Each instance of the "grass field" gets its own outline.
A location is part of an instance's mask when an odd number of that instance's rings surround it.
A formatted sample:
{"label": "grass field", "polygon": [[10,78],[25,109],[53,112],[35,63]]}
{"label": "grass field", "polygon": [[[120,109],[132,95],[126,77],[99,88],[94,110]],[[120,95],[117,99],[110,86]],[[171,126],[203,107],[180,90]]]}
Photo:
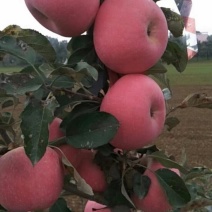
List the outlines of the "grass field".
{"label": "grass field", "polygon": [[202,61],[200,62],[189,62],[185,71],[181,73],[177,72],[175,68],[172,66],[171,65],[167,66],[168,70],[168,77],[170,80],[171,85],[212,85],[212,61]]}

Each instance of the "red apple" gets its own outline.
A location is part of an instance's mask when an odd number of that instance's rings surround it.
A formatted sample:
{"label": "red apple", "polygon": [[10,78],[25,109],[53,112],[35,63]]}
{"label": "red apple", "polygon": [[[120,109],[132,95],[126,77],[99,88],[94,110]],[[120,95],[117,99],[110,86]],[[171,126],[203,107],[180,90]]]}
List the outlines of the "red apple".
{"label": "red apple", "polygon": [[100,111],[104,111],[109,113],[116,117],[120,124],[120,126],[116,134],[110,143],[115,147],[125,150],[134,150],[149,145],[153,143],[155,138],[160,134],[163,128],[165,120],[166,112],[164,97],[160,87],[158,85],[154,80],[147,76],[142,74],[129,74],[123,76],[119,79],[116,82],[108,91],[104,97],[100,107]]}
{"label": "red apple", "polygon": [[108,208],[106,208],[107,206],[100,204],[94,201],[87,201],[86,206],[85,204],[84,212],[92,212],[96,211],[101,212],[110,212],[112,211]]}
{"label": "red apple", "polygon": [[59,0],[50,0],[52,1],[44,0],[25,0],[26,6],[37,21],[46,28],[53,32],[66,37],[70,37],[77,36],[88,30],[93,23],[96,15],[99,8],[100,2],[99,0]]}
{"label": "red apple", "polygon": [[33,166],[30,160],[26,155],[23,147],[19,147],[12,150],[7,153],[0,158],[0,204],[9,211],[25,211],[40,210],[45,209],[51,206],[58,198],[62,190],[63,184],[63,178],[64,176],[62,166],[57,153],[53,150],[47,146],[46,152],[39,162]]}
{"label": "red apple", "polygon": [[95,154],[96,153],[89,150],[83,150],[83,154],[81,154],[81,159],[80,163],[76,169],[81,177],[86,181],[86,183],[90,185],[94,192],[104,192],[107,186],[107,184],[105,178],[104,173],[98,165],[93,161]]}
{"label": "red apple", "polygon": [[166,18],[161,10],[153,0],[135,0],[131,1],[127,0],[106,0],[100,7],[95,20],[94,29],[94,44],[97,54],[102,62],[109,68],[116,72],[124,74],[135,73],[142,73],[154,65],[161,57],[166,49],[168,38],[168,30]]}
{"label": "red apple", "polygon": [[[139,199],[134,193],[131,198],[136,207],[141,210],[145,212],[167,212],[171,210],[172,208],[168,201],[168,199],[156,176],[153,172],[161,168],[166,168],[158,162],[157,161],[153,161],[148,167],[144,173],[144,175],[148,176],[150,178],[151,182],[151,184],[148,192],[146,196],[142,199]],[[180,175],[179,170],[177,169],[170,169],[173,171],[179,175]]]}
{"label": "red apple", "polygon": [[56,116],[50,124],[49,127],[49,141],[51,142],[57,139],[65,136],[65,134],[60,127],[60,125],[62,121],[63,120],[57,117]]}
{"label": "red apple", "polygon": [[[65,156],[74,167],[75,167],[79,164],[79,160],[81,149],[79,149],[75,148],[68,144],[63,144],[58,147],[59,149],[54,148],[54,149],[59,155],[61,159],[63,154],[65,155]],[[56,116],[49,126],[49,141],[50,143],[54,140],[65,136],[65,134],[60,127],[60,125],[62,121],[63,120],[57,117]]]}

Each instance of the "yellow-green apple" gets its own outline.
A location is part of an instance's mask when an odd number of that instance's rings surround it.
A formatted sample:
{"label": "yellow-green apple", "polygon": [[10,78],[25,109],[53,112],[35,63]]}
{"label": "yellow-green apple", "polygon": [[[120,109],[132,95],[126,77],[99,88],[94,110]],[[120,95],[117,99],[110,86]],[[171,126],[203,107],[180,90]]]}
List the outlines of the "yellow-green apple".
{"label": "yellow-green apple", "polygon": [[107,206],[97,203],[98,202],[88,200],[85,206],[84,211],[85,212],[92,212],[96,211],[101,212],[110,212],[112,211],[108,208],[107,207]]}
{"label": "yellow-green apple", "polygon": [[19,147],[12,150],[7,153],[0,158],[0,204],[9,211],[27,211],[40,210],[45,209],[51,206],[58,198],[62,190],[63,184],[63,178],[64,176],[61,162],[60,162],[58,154],[48,146],[45,153],[41,160],[33,166],[30,160],[26,155],[23,147]]}
{"label": "yellow-green apple", "polygon": [[104,174],[104,173],[101,169],[94,161],[95,152],[93,152],[90,150],[83,150],[83,154],[81,154],[80,158],[80,163],[76,168],[77,171],[81,177],[85,180],[87,184],[89,184],[94,192],[104,192],[107,186],[106,180]]}
{"label": "yellow-green apple", "polygon": [[99,8],[100,2],[99,0],[50,0],[52,1],[46,0],[25,0],[26,5],[28,9],[37,21],[46,28],[53,32],[66,37],[70,37],[77,36],[88,30],[93,23],[96,15]]}
{"label": "yellow-green apple", "polygon": [[100,7],[95,20],[94,29],[94,45],[98,56],[103,63],[109,68],[116,72],[124,74],[135,73],[142,73],[154,65],[161,57],[166,49],[168,38],[168,30],[166,18],[161,10],[155,2],[151,0],[135,0],[131,1],[127,0],[106,0]]}
{"label": "yellow-green apple", "polygon": [[[133,194],[131,198],[136,207],[141,210],[145,212],[167,212],[171,210],[172,208],[168,201],[167,195],[166,194],[159,182],[154,172],[155,171],[162,168],[166,168],[163,165],[158,162],[153,160],[148,166],[148,168],[143,174],[149,177],[151,181],[151,185],[150,186],[147,194],[143,199],[139,199],[139,197],[134,194]],[[169,169],[173,171],[180,176],[180,173],[178,169]]]}
{"label": "yellow-green apple", "polygon": [[100,111],[108,112],[109,113],[116,117],[120,124],[120,126],[115,136],[110,142],[114,147],[119,148],[125,150],[134,150],[149,145],[153,143],[155,138],[159,136],[164,126],[166,111],[164,97],[160,87],[153,79],[145,75],[141,74],[127,74],[118,79],[112,87],[107,92],[103,99],[100,107]]}

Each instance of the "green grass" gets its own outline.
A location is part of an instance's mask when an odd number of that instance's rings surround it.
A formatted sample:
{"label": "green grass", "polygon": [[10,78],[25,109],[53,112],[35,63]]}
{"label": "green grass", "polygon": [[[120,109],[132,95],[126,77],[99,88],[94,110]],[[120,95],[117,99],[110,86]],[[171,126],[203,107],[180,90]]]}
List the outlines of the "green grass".
{"label": "green grass", "polygon": [[171,65],[167,66],[168,72],[168,78],[170,79],[170,83],[173,85],[212,85],[212,61],[202,61],[200,62],[189,62],[187,66],[185,71],[181,73],[177,72],[175,68],[172,66]]}
{"label": "green grass", "polygon": [[23,68],[21,67],[0,67],[0,73],[9,73],[18,72]]}

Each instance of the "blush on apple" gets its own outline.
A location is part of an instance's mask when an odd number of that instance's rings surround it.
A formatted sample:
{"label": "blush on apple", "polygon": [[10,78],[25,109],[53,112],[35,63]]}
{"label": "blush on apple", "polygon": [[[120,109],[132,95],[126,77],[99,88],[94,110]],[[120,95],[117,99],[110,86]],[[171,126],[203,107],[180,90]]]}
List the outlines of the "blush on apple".
{"label": "blush on apple", "polygon": [[89,29],[89,28],[93,23],[100,5],[100,1],[98,0],[48,0],[25,0],[26,5],[28,9],[37,21],[46,28],[53,32],[63,36],[68,37],[78,36]]}
{"label": "blush on apple", "polygon": [[109,68],[118,73],[124,74],[135,73],[142,73],[154,65],[162,56],[166,48],[168,40],[168,28],[166,19],[162,11],[153,0],[135,0],[131,1],[127,0],[106,0],[100,7],[95,20],[94,29],[94,44],[97,54],[102,62]]}
{"label": "blush on apple", "polygon": [[104,97],[100,107],[100,111],[104,111],[109,113],[116,117],[120,124],[120,126],[116,134],[110,143],[115,147],[125,150],[134,150],[152,144],[154,140],[161,132],[164,126],[166,111],[164,97],[160,87],[154,80],[147,76],[142,74],[127,74],[118,79],[112,87],[108,91]]}
{"label": "blush on apple", "polygon": [[40,210],[45,209],[51,206],[58,198],[62,190],[63,184],[63,177],[64,177],[62,165],[59,158],[57,153],[48,146],[44,155],[38,163],[33,166],[30,160],[26,155],[23,147],[19,147],[12,150],[7,153],[0,158],[0,204],[9,211],[27,211]]}

